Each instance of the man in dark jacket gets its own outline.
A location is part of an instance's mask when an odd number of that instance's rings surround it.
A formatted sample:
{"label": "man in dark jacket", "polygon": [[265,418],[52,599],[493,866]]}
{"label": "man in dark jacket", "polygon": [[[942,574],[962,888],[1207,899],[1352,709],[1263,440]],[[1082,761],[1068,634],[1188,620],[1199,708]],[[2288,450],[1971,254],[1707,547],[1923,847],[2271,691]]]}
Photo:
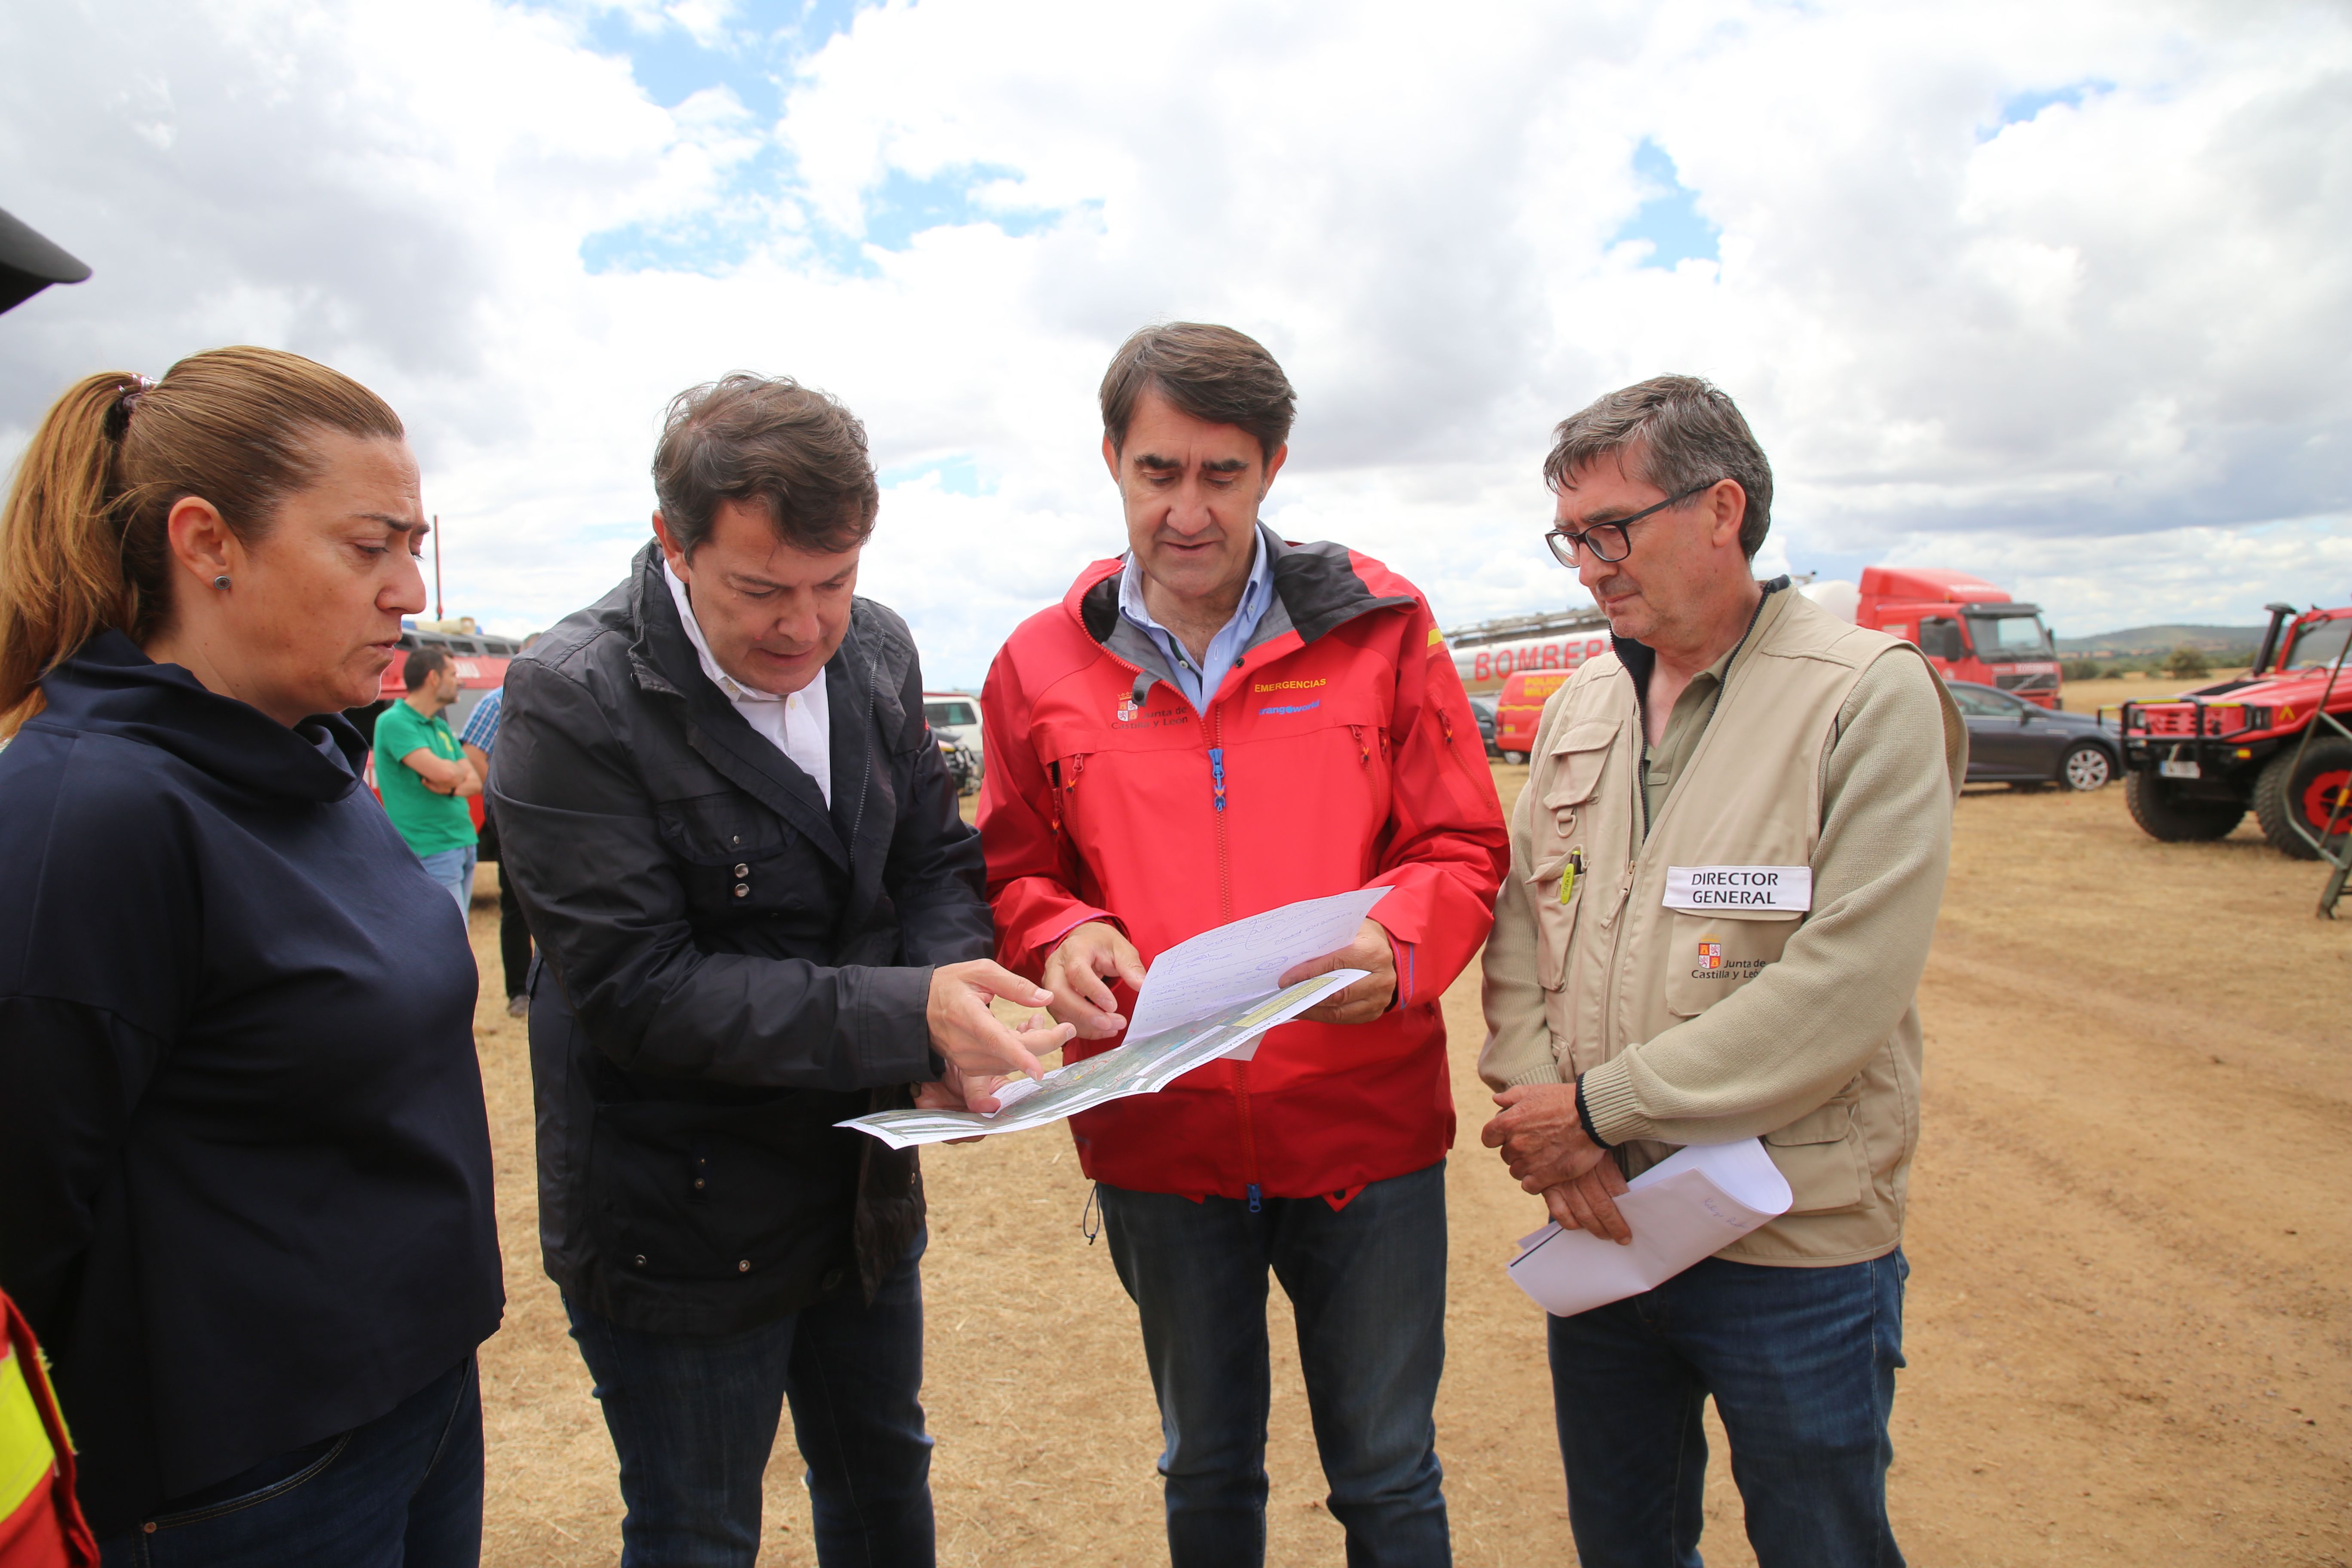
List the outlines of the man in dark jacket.
{"label": "man in dark jacket", "polygon": [[622,1462],[625,1564],[751,1563],[758,1547],[762,1476],[784,1399],[808,1467],[820,1563],[930,1563],[933,1536],[920,1384],[922,1195],[916,1159],[835,1123],[908,1101],[990,1110],[995,1075],[1027,1070],[1068,1031],[1014,1034],[987,1011],[993,995],[1038,1007],[1049,995],[994,964],[980,846],[924,721],[917,656],[903,620],[852,591],[879,500],[860,425],[834,400],[787,380],[734,375],[676,399],[655,462],[657,537],[607,597],[562,623],[509,670],[491,786],[505,860],[545,960],[530,1011],[544,1263],[560,1286]]}

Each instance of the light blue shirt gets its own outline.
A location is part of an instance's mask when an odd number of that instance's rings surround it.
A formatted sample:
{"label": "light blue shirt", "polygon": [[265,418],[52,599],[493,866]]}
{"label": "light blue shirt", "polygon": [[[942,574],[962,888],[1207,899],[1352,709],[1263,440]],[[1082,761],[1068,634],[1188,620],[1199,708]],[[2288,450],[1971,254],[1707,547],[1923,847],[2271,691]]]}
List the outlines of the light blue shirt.
{"label": "light blue shirt", "polygon": [[1154,620],[1145,604],[1142,576],[1131,552],[1122,573],[1118,605],[1124,617],[1150,637],[1167,659],[1179,689],[1202,714],[1246,646],[1272,600],[1270,560],[1262,531],[1256,532],[1253,565],[1233,617],[1213,636],[1197,669],[1181,641]]}

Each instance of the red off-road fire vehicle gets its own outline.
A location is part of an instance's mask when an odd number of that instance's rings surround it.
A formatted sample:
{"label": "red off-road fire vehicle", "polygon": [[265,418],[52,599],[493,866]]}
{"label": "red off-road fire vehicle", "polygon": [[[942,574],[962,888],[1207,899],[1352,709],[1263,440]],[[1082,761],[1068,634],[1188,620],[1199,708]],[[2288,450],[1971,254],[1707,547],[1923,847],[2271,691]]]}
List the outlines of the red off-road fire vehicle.
{"label": "red off-road fire vehicle", "polygon": [[2267,605],[2272,618],[2258,655],[2247,676],[2158,700],[2125,702],[2119,710],[2128,808],[2135,821],[2154,838],[2166,841],[2214,840],[2230,833],[2252,808],[2268,842],[2294,859],[2319,859],[2323,844],[2336,852],[2352,820],[2352,739],[2343,722],[2352,712],[2352,673],[2344,668],[2347,640],[2352,637],[2352,606],[2296,613],[2291,605]]}

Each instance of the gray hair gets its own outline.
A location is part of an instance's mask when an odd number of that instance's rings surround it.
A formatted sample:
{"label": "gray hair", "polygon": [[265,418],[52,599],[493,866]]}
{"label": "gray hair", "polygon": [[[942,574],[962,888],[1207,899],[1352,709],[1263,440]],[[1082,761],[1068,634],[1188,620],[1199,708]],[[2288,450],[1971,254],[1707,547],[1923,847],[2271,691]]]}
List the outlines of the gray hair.
{"label": "gray hair", "polygon": [[1728,396],[1701,377],[1661,375],[1602,396],[1556,426],[1554,445],[1542,468],[1547,487],[1557,492],[1579,468],[1615,457],[1632,478],[1675,496],[1730,478],[1740,485],[1747,499],[1738,539],[1745,556],[1752,559],[1769,532],[1772,482],[1770,466],[1742,415]]}

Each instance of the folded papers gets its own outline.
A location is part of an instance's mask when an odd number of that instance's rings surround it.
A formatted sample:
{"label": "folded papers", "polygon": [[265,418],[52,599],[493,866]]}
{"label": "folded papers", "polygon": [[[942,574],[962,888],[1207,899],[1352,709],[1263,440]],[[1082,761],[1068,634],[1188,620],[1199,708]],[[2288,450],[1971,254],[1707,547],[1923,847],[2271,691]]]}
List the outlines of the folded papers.
{"label": "folded papers", "polygon": [[835,1124],[868,1133],[895,1148],[1019,1131],[1053,1122],[1115,1099],[1158,1092],[1186,1071],[1253,1046],[1263,1034],[1362,978],[1367,972],[1343,968],[1229,1005],[1219,1013],[1054,1069],[1038,1081],[1013,1079],[999,1090],[1000,1110],[992,1113],[915,1110],[876,1112]]}
{"label": "folded papers", "polygon": [[1521,1240],[1522,1251],[1507,1267],[1514,1281],[1548,1313],[1569,1316],[1652,1289],[1786,1212],[1793,1197],[1790,1187],[1758,1139],[1735,1143],[1686,1147],[1630,1182],[1615,1205],[1633,1234],[1629,1246],[1552,1224]]}

